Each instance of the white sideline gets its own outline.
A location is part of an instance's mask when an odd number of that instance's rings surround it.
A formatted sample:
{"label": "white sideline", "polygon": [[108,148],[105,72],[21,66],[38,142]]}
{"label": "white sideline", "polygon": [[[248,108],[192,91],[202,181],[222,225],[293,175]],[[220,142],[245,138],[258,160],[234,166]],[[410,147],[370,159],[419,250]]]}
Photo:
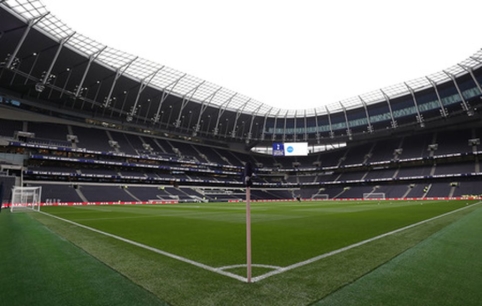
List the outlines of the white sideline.
{"label": "white sideline", "polygon": [[312,263],[321,259],[326,258],[331,256],[345,251],[362,245],[379,239],[405,230],[437,219],[469,208],[474,205],[478,205],[482,202],[478,202],[471,205],[464,207],[458,209],[429,219],[424,220],[390,232],[350,245],[346,247],[327,253],[314,257],[305,261],[299,262],[295,264],[276,270],[267,273],[256,277],[252,277],[252,282],[256,282],[267,278],[274,275],[280,274],[299,267]]}
{"label": "white sideline", "polygon": [[66,219],[40,211],[38,212],[40,213],[74,225],[115,239],[137,246],[156,253],[178,260],[201,268],[212,272],[220,274],[225,276],[230,277],[243,282],[247,282],[247,279],[238,275],[215,268],[192,260],[151,247],[128,239],[98,230]]}
{"label": "white sideline", "polygon": [[[340,253],[365,244],[408,229],[452,214],[482,203],[481,201],[438,216],[415,223],[402,228],[397,229],[363,241],[311,258],[307,260],[284,267],[258,264],[253,264],[253,266],[275,269],[272,271],[251,279],[252,282],[257,282],[272,276],[286,272],[294,269]],[[121,241],[134,245],[159,254],[187,263],[203,269],[229,277],[243,282],[247,282],[247,278],[229,272],[223,271],[226,269],[241,267],[245,267],[246,264],[227,266],[216,268],[173,254],[115,235],[98,230],[57,216],[46,213],[42,211],[37,211],[40,213],[77,226]]]}

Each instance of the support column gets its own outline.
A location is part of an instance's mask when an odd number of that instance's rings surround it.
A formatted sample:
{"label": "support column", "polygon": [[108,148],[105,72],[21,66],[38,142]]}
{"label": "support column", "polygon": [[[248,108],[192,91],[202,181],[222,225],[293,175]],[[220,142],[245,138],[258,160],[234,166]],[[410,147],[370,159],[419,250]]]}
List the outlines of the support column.
{"label": "support column", "polygon": [[432,85],[436,93],[437,98],[439,103],[440,108],[440,112],[441,116],[445,118],[446,117],[448,116],[448,112],[446,108],[445,108],[443,104],[439,93],[437,87],[436,83],[432,80],[430,78],[426,77],[426,78]]}
{"label": "support column", "polygon": [[15,58],[17,57],[17,55],[25,40],[32,27],[42,20],[45,17],[51,13],[49,12],[46,13],[38,17],[32,19],[28,21],[26,30],[24,32],[22,36],[13,53],[11,54],[6,66],[7,69],[11,69]]}

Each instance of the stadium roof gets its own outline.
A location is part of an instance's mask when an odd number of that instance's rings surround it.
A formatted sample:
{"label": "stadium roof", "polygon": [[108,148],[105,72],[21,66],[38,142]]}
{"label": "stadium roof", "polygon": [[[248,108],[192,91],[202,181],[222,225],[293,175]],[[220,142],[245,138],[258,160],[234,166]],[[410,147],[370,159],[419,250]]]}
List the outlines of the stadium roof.
{"label": "stadium roof", "polygon": [[97,62],[118,71],[142,83],[163,90],[168,90],[181,97],[186,97],[193,101],[204,102],[210,105],[228,109],[241,110],[245,113],[269,114],[267,116],[283,116],[288,117],[322,115],[331,112],[360,107],[364,104],[370,104],[380,102],[388,98],[410,94],[411,90],[415,91],[450,81],[452,76],[468,73],[468,69],[482,64],[482,49],[458,64],[436,73],[363,94],[320,107],[305,109],[283,109],[271,106],[216,84],[198,78],[166,66],[107,46],[76,32],[58,18],[49,12],[46,6],[39,0],[7,0],[2,3],[28,22],[34,23],[36,28],[57,41],[65,41],[65,45],[88,57],[93,59]]}

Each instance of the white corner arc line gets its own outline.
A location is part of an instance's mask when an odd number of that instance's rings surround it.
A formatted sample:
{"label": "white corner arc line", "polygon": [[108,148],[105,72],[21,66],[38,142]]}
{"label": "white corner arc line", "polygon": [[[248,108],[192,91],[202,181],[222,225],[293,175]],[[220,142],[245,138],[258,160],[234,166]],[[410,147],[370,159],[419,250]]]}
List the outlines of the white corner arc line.
{"label": "white corner arc line", "polygon": [[180,256],[173,254],[151,247],[128,239],[115,235],[101,231],[97,229],[86,226],[63,218],[40,211],[38,212],[40,213],[74,225],[109,237],[116,239],[135,246],[169,257],[195,266],[206,270],[226,276],[243,282],[247,282],[246,278],[238,275],[215,268]]}
{"label": "white corner arc line", "polygon": [[[284,267],[265,265],[255,265],[274,269],[274,271],[269,272],[251,279],[252,282],[257,282],[272,276],[286,272],[294,269],[340,253],[345,251],[385,237],[405,230],[446,216],[469,208],[482,203],[481,201],[438,216],[415,223],[402,228],[397,229],[363,241],[356,243],[334,251],[317,256],[307,260]],[[227,266],[216,268],[173,254],[115,235],[98,230],[57,216],[46,213],[42,211],[37,212],[65,222],[124,242],[180,261],[190,264],[208,271],[220,274],[243,282],[247,282],[247,278],[228,272],[224,271],[224,269],[240,267],[243,267],[247,265],[239,265]]]}
{"label": "white corner arc line", "polygon": [[[283,269],[282,267],[278,266],[262,264],[252,264],[253,267],[265,268],[275,270]],[[221,271],[231,269],[238,268],[242,268],[247,266],[247,264],[236,264],[238,265],[223,266],[216,269]]]}
{"label": "white corner arc line", "polygon": [[274,275],[280,274],[288,271],[317,261],[345,251],[365,244],[391,235],[417,226],[446,216],[469,208],[475,205],[481,204],[482,202],[478,202],[471,205],[454,210],[441,215],[436,216],[432,218],[421,221],[396,230],[391,231],[369,239],[356,243],[334,251],[323,254],[301,262],[296,263],[292,265],[276,270],[267,273],[256,277],[252,277],[252,282],[256,282],[265,279]]}

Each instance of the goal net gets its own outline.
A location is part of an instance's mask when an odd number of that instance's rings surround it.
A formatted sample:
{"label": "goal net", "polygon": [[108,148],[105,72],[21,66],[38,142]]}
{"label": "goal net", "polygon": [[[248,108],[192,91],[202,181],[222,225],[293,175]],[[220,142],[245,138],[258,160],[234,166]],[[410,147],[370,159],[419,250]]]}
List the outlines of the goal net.
{"label": "goal net", "polygon": [[385,199],[385,193],[363,193],[363,199]]}
{"label": "goal net", "polygon": [[312,199],[321,200],[329,200],[329,195],[327,194],[317,194],[313,196]]}
{"label": "goal net", "polygon": [[12,194],[11,207],[10,205],[11,212],[34,210],[35,211],[40,211],[41,193],[41,187],[14,187],[12,190]]}

